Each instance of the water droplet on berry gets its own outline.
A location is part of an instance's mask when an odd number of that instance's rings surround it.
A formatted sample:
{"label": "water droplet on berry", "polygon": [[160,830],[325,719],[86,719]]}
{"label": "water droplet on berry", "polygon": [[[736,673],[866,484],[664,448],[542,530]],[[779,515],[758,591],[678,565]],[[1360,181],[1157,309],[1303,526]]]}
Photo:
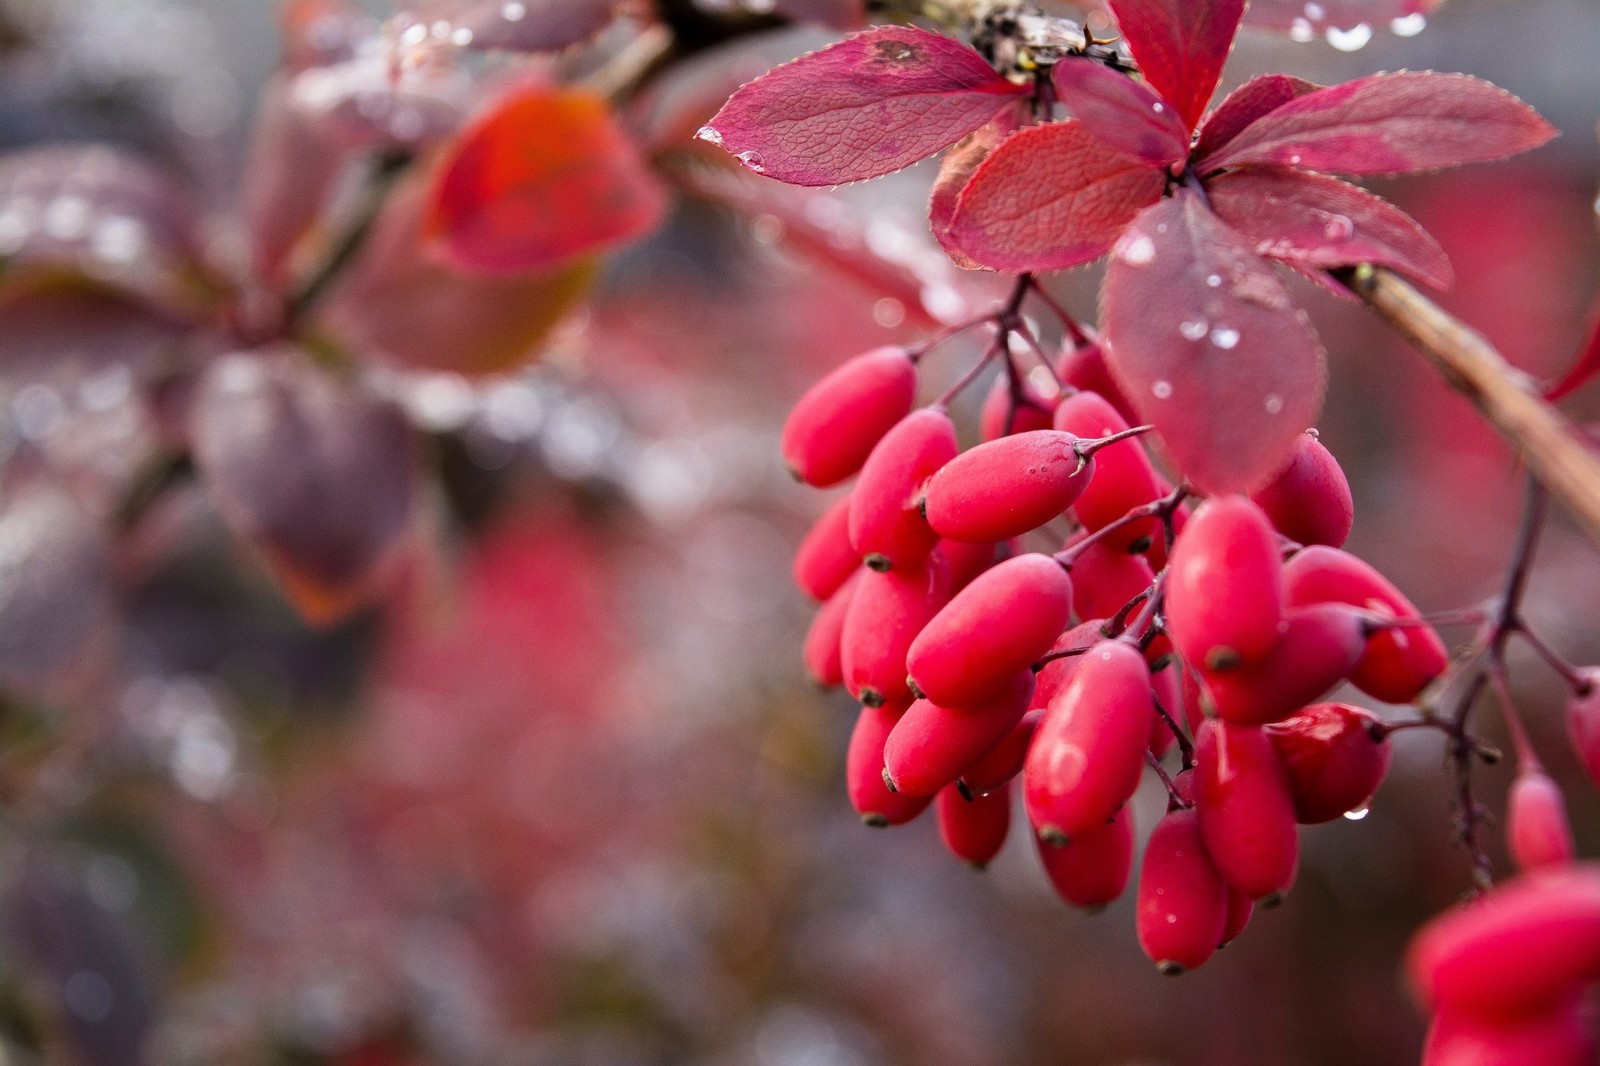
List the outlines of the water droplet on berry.
{"label": "water droplet on berry", "polygon": [[1192,341],[1198,341],[1205,337],[1209,329],[1209,324],[1204,318],[1183,321],[1179,327],[1180,334],[1186,339]]}
{"label": "water droplet on berry", "polygon": [[1157,101],[1152,104],[1153,111],[1158,114],[1164,113],[1165,109],[1164,105],[1161,101]]}
{"label": "water droplet on berry", "polygon": [[1343,817],[1348,820],[1353,821],[1359,821],[1365,819],[1370,812],[1370,807],[1363,806],[1344,813]]}
{"label": "water droplet on berry", "polygon": [[1392,19],[1390,23],[1391,32],[1396,36],[1405,37],[1412,37],[1422,32],[1427,23],[1426,15],[1421,12],[1415,12],[1408,15]]}
{"label": "water droplet on berry", "polygon": [[1284,402],[1281,396],[1275,394],[1271,394],[1266,397],[1264,405],[1267,412],[1274,415],[1280,413],[1284,406]]}
{"label": "water droplet on berry", "polygon": [[1130,265],[1145,265],[1153,261],[1155,254],[1155,247],[1152,240],[1147,236],[1140,234],[1120,241],[1117,250],[1117,258]]}
{"label": "water droplet on berry", "polygon": [[1324,222],[1323,232],[1326,239],[1334,241],[1342,241],[1350,239],[1354,233],[1354,223],[1347,216],[1339,215],[1332,215]]}
{"label": "water droplet on berry", "polygon": [[760,153],[753,151],[745,151],[737,155],[738,160],[748,169],[757,174],[764,173],[764,160]]}
{"label": "water droplet on berry", "polygon": [[1169,381],[1165,380],[1158,380],[1152,386],[1152,394],[1158,399],[1167,399],[1171,397],[1173,393],[1173,387]]}
{"label": "water droplet on berry", "polygon": [[1226,327],[1219,327],[1211,331],[1210,341],[1214,346],[1225,350],[1229,350],[1235,347],[1241,338],[1238,330]]}
{"label": "water droplet on berry", "polygon": [[1329,44],[1337,50],[1347,52],[1359,51],[1371,41],[1373,34],[1372,26],[1366,23],[1360,23],[1346,30],[1329,27],[1325,35]]}
{"label": "water droplet on berry", "polygon": [[707,125],[699,128],[695,135],[696,139],[702,140],[714,145],[721,145],[723,142],[723,136],[718,130],[711,126]]}

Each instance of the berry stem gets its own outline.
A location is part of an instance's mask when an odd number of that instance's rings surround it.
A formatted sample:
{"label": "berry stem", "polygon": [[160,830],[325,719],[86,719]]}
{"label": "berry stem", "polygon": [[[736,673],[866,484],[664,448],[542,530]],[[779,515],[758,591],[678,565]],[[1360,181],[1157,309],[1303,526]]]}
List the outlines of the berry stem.
{"label": "berry stem", "polygon": [[1148,765],[1152,768],[1167,790],[1169,801],[1168,811],[1182,809],[1191,806],[1183,800],[1171,776],[1152,751],[1145,749],[1145,759]]}

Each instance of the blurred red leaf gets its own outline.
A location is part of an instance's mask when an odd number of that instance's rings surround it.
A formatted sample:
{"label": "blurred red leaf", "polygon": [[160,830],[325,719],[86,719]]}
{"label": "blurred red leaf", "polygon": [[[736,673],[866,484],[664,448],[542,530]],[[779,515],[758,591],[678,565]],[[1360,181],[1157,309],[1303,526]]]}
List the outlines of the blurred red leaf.
{"label": "blurred red leaf", "polygon": [[328,137],[322,123],[304,109],[294,105],[289,81],[280,75],[269,81],[261,93],[258,113],[253,126],[243,178],[243,211],[251,243],[251,267],[259,281],[281,292],[287,281],[287,269],[297,244],[315,224],[327,202],[348,153]]}
{"label": "blurred red leaf", "polygon": [[794,185],[817,186],[840,184],[889,174],[937,152],[977,129],[1028,89],[1003,79],[974,49],[942,35],[908,26],[885,26],[869,30],[778,67],[737,90],[700,135],[728,150],[749,168]]}
{"label": "blurred red leaf", "polygon": [[1270,265],[1251,251],[1246,241],[1219,220],[1193,192],[1184,189],[1140,214],[1113,248],[1102,300],[1112,370],[1140,417],[1153,424],[1188,483],[1207,493],[1246,491],[1263,483],[1288,459],[1300,433],[1315,422],[1325,383],[1325,358],[1315,335]]}
{"label": "blurred red leaf", "polygon": [[1190,131],[1197,124],[1216,86],[1244,12],[1246,0],[1111,0],[1111,8],[1134,57],[1149,86],[1178,109],[1178,114]]}
{"label": "blurred red leaf", "polygon": [[1290,101],[1322,88],[1317,84],[1286,74],[1268,74],[1254,77],[1229,94],[1206,119],[1202,126],[1193,153],[1196,159],[1202,158],[1220,149],[1256,120]]}
{"label": "blurred red leaf", "polygon": [[1196,160],[1195,169],[1209,171],[1252,164],[1272,163],[1335,173],[1362,175],[1395,174],[1496,160],[1540,146],[1558,132],[1522,100],[1488,82],[1465,75],[1428,72],[1377,74],[1319,90],[1287,103],[1255,121],[1215,154]]}
{"label": "blurred red leaf", "polygon": [[1426,25],[1417,19],[1438,6],[1441,0],[1323,0],[1317,3],[1308,3],[1303,0],[1251,0],[1245,19],[1246,24],[1254,27],[1292,32],[1299,40],[1312,33],[1323,33],[1330,29],[1352,29],[1388,25],[1400,36],[1413,36]]}
{"label": "blurred red leaf", "polygon": [[395,406],[356,392],[291,351],[265,355],[234,353],[209,365],[199,385],[191,417],[192,450],[204,485],[233,534],[261,551],[268,566],[300,613],[314,625],[335,622],[372,598],[408,527],[416,493],[409,426]]}
{"label": "blurred red leaf", "polygon": [[1390,267],[1443,290],[1449,287],[1454,275],[1443,249],[1417,222],[1385,200],[1348,183],[1323,175],[1276,167],[1250,167],[1224,174],[1205,183],[1212,209],[1228,225],[1255,244],[1256,254],[1317,269],[1367,262]]}
{"label": "blurred red leaf", "polygon": [[453,20],[454,24],[471,32],[470,47],[481,49],[501,49],[525,52],[554,51],[587,40],[611,21],[620,0],[477,0]]}
{"label": "blurred red leaf", "polygon": [[460,267],[494,273],[513,273],[554,267],[642,236],[657,225],[666,209],[663,191],[601,97],[584,91],[527,84],[502,96],[462,134],[445,157],[430,193],[426,232],[440,241],[451,260]]}
{"label": "blurred red leaf", "polygon": [[971,260],[991,269],[1013,272],[1056,270],[1088,263],[1104,254],[1130,220],[1161,195],[1165,173],[1136,158],[1114,152],[1077,122],[1069,121],[1026,128],[1006,140],[980,164],[959,198],[945,237]]}
{"label": "blurred red leaf", "polygon": [[1545,398],[1553,403],[1569,395],[1600,373],[1600,305],[1591,315],[1591,323],[1586,344],[1570,368],[1553,384],[1546,389]]}
{"label": "blurred red leaf", "polygon": [[501,372],[536,358],[541,343],[587,289],[594,272],[591,260],[583,260],[551,270],[498,275],[465,272],[442,260],[422,235],[430,177],[419,172],[402,180],[389,197],[357,259],[326,298],[317,323],[360,358],[372,358],[411,368],[448,370],[472,376]]}
{"label": "blurred red leaf", "polygon": [[977,169],[1002,142],[1019,128],[1027,117],[1022,104],[995,118],[952,148],[941,161],[940,168],[931,189],[929,213],[932,232],[951,260],[965,269],[979,269],[982,265],[966,255],[950,237],[949,231],[960,195]]}
{"label": "blurred red leaf", "polygon": [[47,684],[75,665],[82,666],[84,649],[99,628],[111,619],[112,609],[107,543],[98,523],[63,490],[36,483],[9,491],[0,507],[0,543],[5,546],[4,580],[0,580],[0,683],[23,688]]}
{"label": "blurred red leaf", "polygon": [[1055,64],[1051,75],[1065,110],[1091,133],[1117,151],[1162,166],[1186,157],[1190,147],[1188,131],[1175,111],[1143,84],[1094,60],[1068,57]]}

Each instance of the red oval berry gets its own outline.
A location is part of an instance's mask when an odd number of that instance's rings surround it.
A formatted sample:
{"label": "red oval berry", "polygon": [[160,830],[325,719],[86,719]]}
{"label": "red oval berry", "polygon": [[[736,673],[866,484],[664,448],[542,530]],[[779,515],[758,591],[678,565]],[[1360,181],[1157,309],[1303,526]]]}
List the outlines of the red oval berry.
{"label": "red oval berry", "polygon": [[1043,838],[1055,843],[1073,839],[1108,820],[1134,793],[1142,770],[1152,711],[1148,669],[1137,649],[1121,641],[1104,641],[1083,655],[1069,682],[1051,702],[1024,765],[1024,799],[1029,820]]}
{"label": "red oval berry", "polygon": [[[1349,603],[1381,616],[1413,620],[1421,618],[1416,608],[1399,590],[1367,563],[1337,548],[1314,546],[1298,552],[1284,567],[1288,601],[1291,606],[1333,602]],[[1352,683],[1371,696],[1389,703],[1411,703],[1428,683],[1441,674],[1449,664],[1448,651],[1431,625],[1416,624],[1379,630],[1371,635],[1361,661],[1349,677]]]}
{"label": "red oval berry", "polygon": [[795,583],[805,594],[818,601],[827,600],[862,564],[851,543],[848,529],[850,501],[847,495],[832,504],[815,523],[802,540],[795,554],[793,572]]}
{"label": "red oval berry", "polygon": [[1155,576],[1145,557],[1101,541],[1082,549],[1072,560],[1071,572],[1074,588],[1074,609],[1080,618],[1111,618],[1137,595],[1150,587]]}
{"label": "red oval berry", "polygon": [[803,646],[803,659],[808,671],[817,683],[825,687],[833,687],[843,683],[842,638],[845,622],[858,580],[852,577],[821,606],[808,629]]}
{"label": "red oval berry", "polygon": [[1474,902],[1433,919],[1413,940],[1407,955],[1407,972],[1420,998],[1430,1010],[1489,1018],[1508,1018],[1548,1009],[1574,988],[1591,982],[1600,970],[1600,868],[1588,863],[1533,872],[1505,883]]}
{"label": "red oval berry", "polygon": [[1049,649],[1071,617],[1072,585],[1063,568],[1050,556],[1032,553],[1009,559],[984,572],[940,610],[910,645],[907,662],[911,680],[922,695],[941,704],[958,705],[982,698],[1020,670],[1030,668]]}
{"label": "red oval berry", "polygon": [[841,638],[841,663],[844,681],[853,697],[871,706],[885,701],[907,703],[912,697],[906,681],[906,656],[913,639],[949,599],[949,571],[942,557],[932,556],[925,565],[898,569],[885,573],[863,570],[845,617]]}
{"label": "red oval berry", "polygon": [[941,536],[960,541],[995,542],[1021,535],[1056,518],[1075,500],[1092,473],[1092,462],[1081,461],[1073,449],[1074,435],[1044,429],[1014,435],[978,445],[949,462],[927,483],[925,510],[928,522]]}
{"label": "red oval berry", "polygon": [[884,347],[856,356],[826,375],[802,395],[786,420],[780,438],[780,451],[791,472],[808,484],[823,487],[835,484],[857,472],[880,439],[909,413],[914,403],[917,384],[915,368],[904,349]]}
{"label": "red oval berry", "polygon": [[1026,756],[1044,712],[1039,709],[1029,709],[1000,743],[962,772],[961,781],[973,794],[982,794],[1004,788],[1021,772]]}
{"label": "red oval berry", "polygon": [[981,574],[988,570],[994,563],[996,545],[943,540],[934,551],[949,564],[951,576],[951,588],[954,593],[963,589]]}
{"label": "red oval berry", "polygon": [[957,707],[942,706],[923,699],[916,700],[896,725],[885,746],[885,765],[895,789],[917,795],[931,795],[957,780],[963,772],[1004,741],[1025,713],[1034,683],[1031,670],[1024,670],[979,703]]}
{"label": "red oval berry", "polygon": [[1112,375],[1102,345],[1095,343],[1078,346],[1069,339],[1059,356],[1055,367],[1057,376],[1063,384],[1081,390],[1094,392],[1104,397],[1126,421],[1137,417]]}
{"label": "red oval berry", "polygon": [[1581,670],[1584,687],[1571,696],[1567,705],[1566,721],[1569,738],[1578,757],[1596,785],[1600,787],[1600,668],[1588,667]]}
{"label": "red oval berry", "polygon": [[1286,772],[1298,821],[1304,824],[1324,823],[1366,806],[1384,778],[1390,764],[1391,746],[1387,738],[1375,738],[1373,728],[1382,724],[1376,716],[1365,710],[1342,703],[1315,704],[1264,728]]}
{"label": "red oval berry", "polygon": [[1133,827],[1131,812],[1125,806],[1117,811],[1110,821],[1089,830],[1064,847],[1053,846],[1035,837],[1037,852],[1054,890],[1069,905],[1092,910],[1102,908],[1119,898],[1126,890],[1131,874],[1133,855]]}
{"label": "red oval berry", "polygon": [[979,418],[980,440],[986,442],[1019,433],[1051,429],[1055,402],[1042,399],[1024,384],[1018,401],[1013,408],[1010,375],[1002,374],[992,385],[981,408]]}
{"label": "red oval berry", "polygon": [[1236,939],[1244,930],[1253,914],[1255,904],[1251,897],[1230,888],[1228,895],[1228,905],[1227,916],[1219,946],[1224,946]]}
{"label": "red oval berry", "polygon": [[851,737],[846,760],[846,783],[850,801],[866,825],[878,828],[908,823],[928,807],[931,797],[891,792],[884,783],[884,745],[893,727],[905,711],[905,704],[862,708]]}
{"label": "red oval berry", "polygon": [[1509,791],[1507,805],[1507,843],[1511,856],[1522,870],[1528,871],[1544,867],[1558,867],[1570,864],[1575,856],[1575,846],[1563,796],[1559,787],[1547,774],[1537,770],[1527,770],[1518,774]]}
{"label": "red oval berry", "polygon": [[1293,882],[1298,864],[1298,830],[1288,781],[1272,745],[1261,729],[1213,720],[1202,726],[1196,740],[1195,795],[1199,824],[1211,859],[1230,887],[1254,900],[1286,892]]}
{"label": "red oval berry", "polygon": [[1288,611],[1282,636],[1274,652],[1261,661],[1246,668],[1202,675],[1218,717],[1242,725],[1262,725],[1282,719],[1318,698],[1350,675],[1366,647],[1366,615],[1346,604],[1321,604]]}
{"label": "red oval berry", "polygon": [[[1125,516],[1128,511],[1159,498],[1155,472],[1139,440],[1131,439],[1101,448],[1094,453],[1095,472],[1071,509],[1086,530],[1096,531]],[[1084,390],[1061,401],[1055,411],[1054,428],[1072,433],[1081,438],[1102,438],[1128,430],[1129,424],[1101,394]],[[1124,525],[1105,538],[1108,543],[1125,551],[1138,542],[1152,543],[1161,532],[1159,519],[1152,516]]]}
{"label": "red oval berry", "polygon": [[1241,495],[1210,499],[1197,510],[1173,546],[1168,569],[1165,606],[1168,631],[1176,647],[1190,663],[1212,672],[1261,661],[1277,644],[1284,611],[1284,584],[1277,538],[1261,509]]}
{"label": "red oval berry", "polygon": [[1348,537],[1354,522],[1354,506],[1348,482],[1336,459],[1321,442],[1314,430],[1309,430],[1298,439],[1294,453],[1286,467],[1270,482],[1251,494],[1251,499],[1261,507],[1276,528],[1287,537],[1304,545],[1326,545],[1339,548]]}
{"label": "red oval berry", "polygon": [[1164,973],[1175,974],[1198,967],[1208,960],[1222,941],[1229,905],[1228,889],[1205,849],[1195,812],[1189,808],[1170,811],[1152,832],[1146,849],[1138,887],[1136,921],[1139,945]]}
{"label": "red oval berry", "polygon": [[[1038,673],[1032,708],[1045,708],[1058,692],[1064,688],[1076,670],[1083,653],[1106,639],[1104,619],[1092,619],[1072,628],[1059,636],[1041,659],[1048,660]],[[1063,655],[1057,653],[1073,652]]]}
{"label": "red oval berry", "polygon": [[1486,1019],[1467,1014],[1440,1015],[1430,1028],[1423,1051],[1422,1066],[1594,1066],[1596,1049],[1593,1012],[1582,993],[1574,993],[1553,1007],[1528,1016],[1511,1019]]}
{"label": "red oval berry", "polygon": [[1011,806],[1009,790],[1001,789],[990,793],[965,796],[956,785],[948,785],[937,794],[936,811],[940,835],[946,847],[955,857],[980,870],[984,869],[1002,849],[1009,831]]}
{"label": "red oval berry", "polygon": [[912,413],[893,427],[871,452],[851,495],[849,529],[851,544],[869,567],[878,570],[914,565],[929,556],[939,540],[920,511],[920,496],[928,479],[958,454],[954,425],[942,409],[927,408]]}

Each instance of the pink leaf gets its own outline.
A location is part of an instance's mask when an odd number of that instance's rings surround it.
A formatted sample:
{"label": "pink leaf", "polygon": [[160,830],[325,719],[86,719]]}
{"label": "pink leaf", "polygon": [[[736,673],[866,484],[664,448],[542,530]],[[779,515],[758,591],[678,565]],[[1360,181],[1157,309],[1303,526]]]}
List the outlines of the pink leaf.
{"label": "pink leaf", "polygon": [[617,6],[617,0],[477,0],[453,20],[455,25],[471,32],[470,47],[477,49],[499,49],[523,52],[555,51],[588,39],[609,23]]}
{"label": "pink leaf", "polygon": [[1051,74],[1064,108],[1096,137],[1118,151],[1162,166],[1186,157],[1189,152],[1189,133],[1177,113],[1146,86],[1093,60],[1067,57],[1055,65]]}
{"label": "pink leaf", "polygon": [[1113,248],[1102,299],[1110,362],[1118,382],[1141,418],[1153,423],[1188,483],[1208,493],[1247,491],[1265,482],[1289,458],[1300,434],[1316,420],[1325,382],[1324,355],[1315,335],[1270,265],[1252,252],[1247,242],[1212,214],[1194,193],[1181,189],[1173,197],[1143,211]]}
{"label": "pink leaf", "polygon": [[950,239],[949,232],[960,195],[978,168],[1002,142],[1019,128],[1026,118],[1020,106],[1003,113],[953,147],[942,160],[931,191],[929,211],[930,224],[933,234],[953,262],[965,269],[980,269],[981,265],[970,258]]}
{"label": "pink leaf", "polygon": [[1213,93],[1230,50],[1245,7],[1245,0],[1111,0],[1111,9],[1148,84],[1165,99],[1175,105],[1187,128],[1193,130]]}
{"label": "pink leaf", "polygon": [[1426,14],[1438,6],[1441,0],[1323,0],[1319,3],[1307,3],[1303,0],[1252,0],[1244,20],[1248,26],[1287,32],[1297,40],[1309,40],[1314,36],[1345,31],[1369,34],[1374,26],[1387,26],[1396,36],[1413,37],[1425,27]]}
{"label": "pink leaf", "polygon": [[1209,155],[1220,149],[1256,120],[1291,101],[1322,88],[1316,84],[1287,74],[1270,74],[1254,77],[1228,95],[1203,123],[1193,154],[1197,167]]}
{"label": "pink leaf", "polygon": [[1383,199],[1338,179],[1288,168],[1251,167],[1221,175],[1206,184],[1212,208],[1221,220],[1255,244],[1257,254],[1301,266],[1328,268],[1367,262],[1390,267],[1444,290],[1454,279],[1448,259],[1436,241],[1413,219]]}
{"label": "pink leaf", "polygon": [[818,186],[862,180],[897,171],[948,146],[977,129],[1028,89],[1005,80],[972,49],[942,35],[906,26],[886,26],[867,31],[783,65],[740,88],[701,132],[702,138],[721,145],[751,169],[792,184]]}
{"label": "pink leaf", "polygon": [[243,211],[251,246],[251,265],[257,280],[278,291],[287,288],[295,251],[322,214],[351,151],[334,140],[316,115],[294,104],[288,80],[280,74],[268,81],[262,90],[243,175]]}
{"label": "pink leaf", "polygon": [[1088,263],[1104,254],[1135,214],[1158,198],[1166,181],[1164,172],[1141,160],[1113,152],[1077,122],[1061,122],[1026,128],[1005,141],[980,165],[959,198],[944,238],[973,261],[991,269],[1014,272],[1056,270]]}
{"label": "pink leaf", "polygon": [[1272,163],[1328,172],[1361,175],[1396,174],[1499,159],[1538,147],[1556,135],[1555,129],[1519,98],[1485,81],[1465,75],[1424,72],[1401,72],[1375,75],[1323,89],[1291,101],[1256,121],[1204,163],[1207,171],[1250,164]]}

